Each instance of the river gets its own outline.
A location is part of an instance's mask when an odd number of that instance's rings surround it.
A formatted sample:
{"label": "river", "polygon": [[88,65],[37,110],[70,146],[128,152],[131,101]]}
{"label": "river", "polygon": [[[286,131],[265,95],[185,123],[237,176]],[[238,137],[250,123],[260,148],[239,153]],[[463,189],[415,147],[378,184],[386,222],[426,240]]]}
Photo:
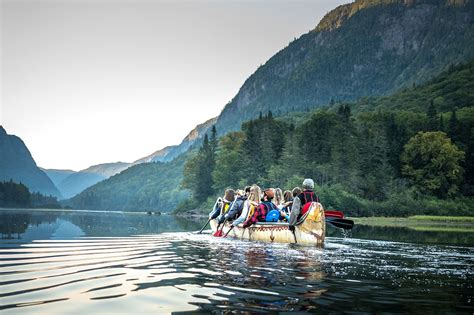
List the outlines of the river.
{"label": "river", "polygon": [[347,234],[336,228],[329,228],[324,249],[288,244],[273,244],[216,238],[208,234],[195,234],[206,220],[133,213],[23,210],[19,211],[0,210],[0,309],[3,314],[147,314],[228,312],[232,311],[256,313],[293,311],[325,313],[329,312],[460,313],[472,314],[474,310],[473,270],[474,266],[474,233],[438,232],[417,231],[404,228],[377,228],[360,225]]}

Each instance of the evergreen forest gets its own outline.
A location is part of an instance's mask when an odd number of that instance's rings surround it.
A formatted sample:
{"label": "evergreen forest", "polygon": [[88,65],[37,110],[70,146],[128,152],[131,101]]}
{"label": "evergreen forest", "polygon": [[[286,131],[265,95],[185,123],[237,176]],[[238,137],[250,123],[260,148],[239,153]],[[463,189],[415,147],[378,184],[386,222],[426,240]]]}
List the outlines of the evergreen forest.
{"label": "evergreen forest", "polygon": [[313,178],[317,184],[316,191],[326,208],[342,210],[353,216],[403,216],[419,214],[458,215],[471,215],[474,204],[472,197],[474,193],[474,91],[474,61],[464,65],[453,66],[434,79],[420,86],[414,86],[385,97],[364,98],[352,103],[340,103],[333,101],[325,107],[309,112],[289,114],[285,116],[274,117],[271,111],[261,114],[258,118],[243,123],[240,131],[229,133],[217,139],[218,130],[213,127],[210,137],[206,136],[201,146],[185,164],[182,187],[192,191],[192,197],[178,205],[177,212],[196,207],[208,211],[216,197],[222,194],[226,188],[242,188],[246,185],[257,184],[263,187],[277,187],[288,190],[300,185],[305,177]]}

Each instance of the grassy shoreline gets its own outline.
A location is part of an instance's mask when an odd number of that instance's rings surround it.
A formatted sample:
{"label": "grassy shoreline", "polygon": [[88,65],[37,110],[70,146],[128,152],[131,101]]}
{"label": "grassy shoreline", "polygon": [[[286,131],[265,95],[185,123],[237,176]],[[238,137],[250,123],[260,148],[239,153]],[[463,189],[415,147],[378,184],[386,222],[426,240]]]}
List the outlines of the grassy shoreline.
{"label": "grassy shoreline", "polygon": [[355,217],[351,218],[356,224],[383,227],[404,227],[415,230],[422,231],[433,231],[456,232],[465,232],[474,233],[474,217],[438,216],[426,216],[418,215],[404,218],[402,217]]}

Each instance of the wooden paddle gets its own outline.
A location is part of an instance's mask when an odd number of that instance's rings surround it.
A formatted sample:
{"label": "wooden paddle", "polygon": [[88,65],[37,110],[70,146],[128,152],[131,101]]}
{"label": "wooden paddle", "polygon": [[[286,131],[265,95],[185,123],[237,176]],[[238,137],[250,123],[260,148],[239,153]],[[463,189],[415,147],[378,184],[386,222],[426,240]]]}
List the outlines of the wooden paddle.
{"label": "wooden paddle", "polygon": [[351,220],[339,218],[330,217],[326,217],[326,222],[336,227],[348,230],[352,229],[354,225],[354,222]]}
{"label": "wooden paddle", "polygon": [[223,238],[227,237],[227,236],[229,233],[234,227],[233,225],[232,225],[225,235],[224,234]]}
{"label": "wooden paddle", "polygon": [[197,234],[201,234],[202,232],[209,223],[210,222],[212,218],[209,218],[207,222],[205,224]]}

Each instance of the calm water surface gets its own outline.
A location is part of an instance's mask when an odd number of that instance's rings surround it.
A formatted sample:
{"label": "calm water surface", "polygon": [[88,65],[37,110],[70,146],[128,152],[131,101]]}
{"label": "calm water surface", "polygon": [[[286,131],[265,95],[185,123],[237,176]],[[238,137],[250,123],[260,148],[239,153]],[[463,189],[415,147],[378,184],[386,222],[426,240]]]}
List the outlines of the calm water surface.
{"label": "calm water surface", "polygon": [[358,225],[349,236],[331,227],[324,249],[284,244],[271,244],[216,238],[206,234],[198,235],[191,232],[199,229],[203,223],[201,219],[186,220],[169,216],[96,212],[16,211],[0,210],[0,309],[2,314],[143,314],[228,312],[232,310],[255,313],[262,312],[318,312],[461,313],[472,314],[474,310],[473,270],[474,266],[473,233],[421,232],[398,228],[373,228]]}

